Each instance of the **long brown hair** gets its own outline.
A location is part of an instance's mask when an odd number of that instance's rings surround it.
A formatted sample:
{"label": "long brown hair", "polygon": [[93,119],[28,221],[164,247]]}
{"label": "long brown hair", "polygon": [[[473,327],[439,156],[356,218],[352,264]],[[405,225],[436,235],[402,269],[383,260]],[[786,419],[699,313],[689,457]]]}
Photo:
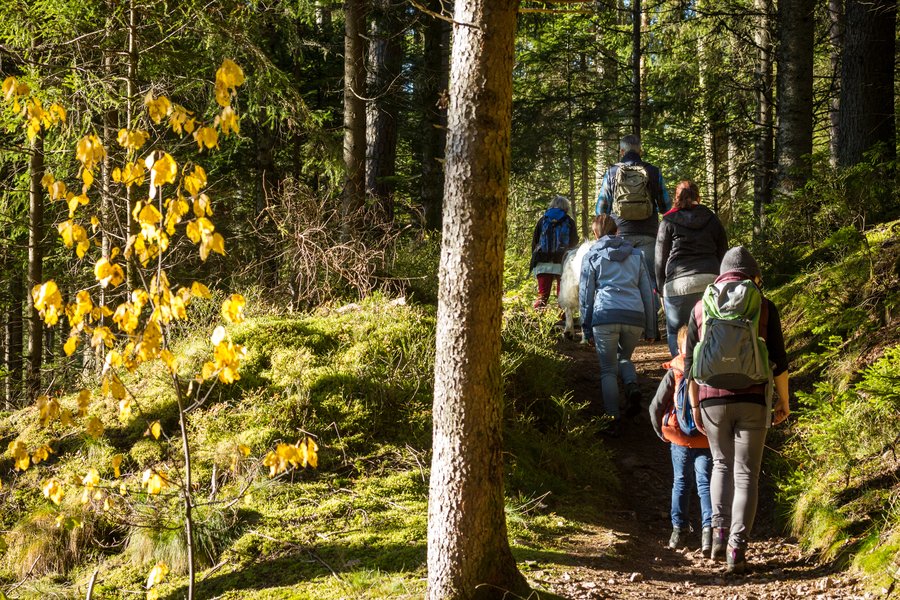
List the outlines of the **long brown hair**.
{"label": "long brown hair", "polygon": [[613,218],[607,214],[600,214],[593,219],[592,226],[592,230],[597,239],[610,234],[615,234],[617,231],[617,225]]}
{"label": "long brown hair", "polygon": [[699,190],[695,183],[689,180],[682,180],[676,188],[673,204],[673,208],[681,210],[691,208],[695,202],[699,203]]}

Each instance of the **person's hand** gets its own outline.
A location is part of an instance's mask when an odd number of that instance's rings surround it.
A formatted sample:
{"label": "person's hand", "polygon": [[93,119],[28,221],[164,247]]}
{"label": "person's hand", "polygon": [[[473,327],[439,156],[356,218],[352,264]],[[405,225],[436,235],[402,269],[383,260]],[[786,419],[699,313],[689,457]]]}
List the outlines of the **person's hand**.
{"label": "person's hand", "polygon": [[583,337],[581,343],[582,345],[586,345],[592,348],[596,347],[595,346],[595,343],[593,337]]}
{"label": "person's hand", "polygon": [[703,422],[701,410],[699,405],[695,407],[693,405],[691,409],[694,421],[697,428],[703,435],[707,435],[707,433]]}
{"label": "person's hand", "polygon": [[774,409],[773,424],[777,425],[781,423],[787,419],[790,414],[789,402],[786,399],[782,401],[779,397],[779,400]]}

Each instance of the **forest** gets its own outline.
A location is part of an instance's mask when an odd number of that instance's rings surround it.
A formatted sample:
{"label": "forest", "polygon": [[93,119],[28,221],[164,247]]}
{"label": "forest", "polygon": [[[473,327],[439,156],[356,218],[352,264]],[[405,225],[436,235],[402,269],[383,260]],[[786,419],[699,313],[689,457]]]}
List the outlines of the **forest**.
{"label": "forest", "polygon": [[[0,14],[0,598],[284,598],[573,599],[698,597],[755,599],[900,597],[900,193],[897,152],[898,50],[897,3],[886,0],[3,0]],[[790,417],[767,433],[748,571],[737,576],[700,552],[698,526],[687,549],[667,548],[673,463],[645,414],[670,357],[665,342],[641,342],[633,356],[644,410],[615,438],[601,400],[601,375],[594,350],[563,335],[555,304],[539,311],[531,268],[535,224],[558,195],[568,199],[579,238],[588,241],[605,175],[627,135],[640,136],[643,159],[658,166],[669,195],[687,179],[727,231],[728,245],[749,248],[761,268],[761,291],[778,309],[790,366]]]}

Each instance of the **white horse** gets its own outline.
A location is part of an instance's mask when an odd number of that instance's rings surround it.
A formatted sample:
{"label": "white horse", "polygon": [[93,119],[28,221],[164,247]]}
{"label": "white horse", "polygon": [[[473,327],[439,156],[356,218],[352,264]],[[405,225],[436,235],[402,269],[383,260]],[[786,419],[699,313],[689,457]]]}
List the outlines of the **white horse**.
{"label": "white horse", "polygon": [[576,335],[574,321],[574,316],[579,310],[579,286],[583,259],[595,241],[585,241],[576,249],[569,250],[564,257],[558,296],[558,304],[565,314],[565,327],[562,334],[567,338],[574,339]]}

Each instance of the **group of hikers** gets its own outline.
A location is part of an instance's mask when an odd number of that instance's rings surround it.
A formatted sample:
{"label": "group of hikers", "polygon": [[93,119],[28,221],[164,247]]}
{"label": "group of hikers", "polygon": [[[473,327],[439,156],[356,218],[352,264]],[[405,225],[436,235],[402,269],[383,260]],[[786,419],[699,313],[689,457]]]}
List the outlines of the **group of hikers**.
{"label": "group of hikers", "polygon": [[[788,365],[778,308],[761,293],[762,273],[756,260],[744,246],[729,248],[726,232],[715,213],[703,205],[696,184],[681,180],[671,203],[659,168],[642,160],[640,138],[630,134],[620,141],[620,160],[604,173],[591,230],[595,239],[580,264],[579,299],[583,343],[594,346],[599,360],[603,410],[611,418],[607,435],[621,436],[625,419],[640,415],[643,400],[631,356],[640,340],[660,341],[657,313],[661,296],[670,361],[665,363],[666,372],[649,407],[650,424],[662,441],[669,443],[673,470],[670,549],[686,547],[691,529],[687,512],[693,486],[701,503],[700,549],[704,556],[726,561],[726,572],[739,574],[747,569],[746,550],[757,507],[758,483],[767,429],[789,417]],[[537,309],[547,305],[554,280],[558,285],[566,253],[578,246],[579,241],[567,198],[557,196],[535,227],[531,268],[538,281]],[[624,403],[620,411],[618,378],[622,378]]]}

